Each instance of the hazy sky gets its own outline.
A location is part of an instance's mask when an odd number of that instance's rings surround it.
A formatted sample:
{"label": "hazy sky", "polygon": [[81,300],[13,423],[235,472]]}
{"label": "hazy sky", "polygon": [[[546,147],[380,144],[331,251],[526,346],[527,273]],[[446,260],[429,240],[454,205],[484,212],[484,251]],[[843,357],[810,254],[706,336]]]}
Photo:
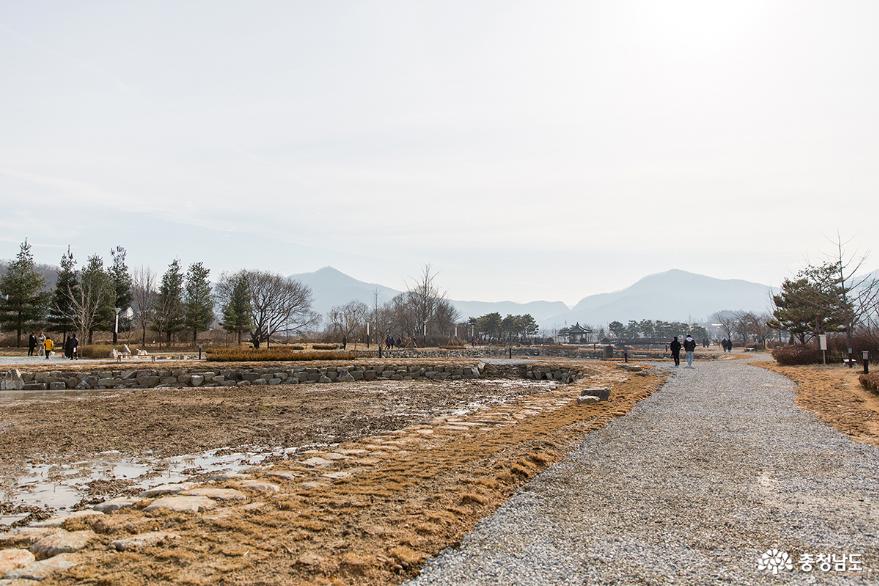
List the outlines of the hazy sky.
{"label": "hazy sky", "polygon": [[69,242],[79,258],[123,244],[132,263],[163,269],[174,255],[186,263],[202,259],[217,272],[246,266],[293,274],[331,265],[362,279],[397,287],[430,261],[453,299],[577,300],[584,295],[624,287],[645,274],[673,268],[775,284],[808,259],[817,259],[838,227],[861,249],[874,251],[871,268],[879,267],[879,76],[879,3],[872,1],[589,2],[585,1],[188,2],[6,1],[0,8],[0,258],[11,258],[25,235],[33,242],[38,261],[56,263]]}

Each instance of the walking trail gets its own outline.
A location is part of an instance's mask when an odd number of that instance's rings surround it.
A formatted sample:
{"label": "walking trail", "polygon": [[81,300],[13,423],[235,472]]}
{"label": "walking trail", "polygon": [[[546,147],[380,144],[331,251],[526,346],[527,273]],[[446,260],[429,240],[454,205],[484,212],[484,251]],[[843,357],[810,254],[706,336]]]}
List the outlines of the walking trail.
{"label": "walking trail", "polygon": [[[455,547],[429,562],[413,584],[569,584],[592,583],[646,584],[669,583],[879,583],[879,448],[858,444],[794,405],[794,383],[779,375],[737,360],[697,363],[696,369],[678,369],[666,385],[627,414],[592,434],[567,459],[532,480],[522,490]],[[757,568],[761,554],[774,547],[789,554],[793,568],[775,574]],[[820,568],[818,555],[860,555],[862,571]],[[799,563],[809,554],[814,561],[810,572]]]}

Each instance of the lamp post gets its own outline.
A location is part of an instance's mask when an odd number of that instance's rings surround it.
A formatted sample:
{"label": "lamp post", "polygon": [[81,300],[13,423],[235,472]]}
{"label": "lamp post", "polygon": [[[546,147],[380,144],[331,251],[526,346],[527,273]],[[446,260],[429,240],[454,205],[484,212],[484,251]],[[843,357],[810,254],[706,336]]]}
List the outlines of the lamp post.
{"label": "lamp post", "polygon": [[123,308],[115,307],[115,322],[113,336],[113,344],[116,344],[118,342],[119,320],[120,312],[125,319],[129,319],[133,317],[134,313],[131,307],[127,308],[123,311]]}
{"label": "lamp post", "polygon": [[863,366],[863,373],[865,374],[869,374],[869,351],[865,350],[863,352],[862,350]]}

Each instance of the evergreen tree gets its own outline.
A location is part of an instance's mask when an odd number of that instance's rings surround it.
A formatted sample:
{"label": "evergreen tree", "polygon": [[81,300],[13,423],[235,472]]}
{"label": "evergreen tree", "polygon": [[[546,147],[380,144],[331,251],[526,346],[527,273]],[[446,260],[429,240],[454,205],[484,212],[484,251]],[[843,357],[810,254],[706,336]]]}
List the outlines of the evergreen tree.
{"label": "evergreen tree", "polygon": [[238,274],[229,279],[224,283],[225,295],[225,302],[223,306],[223,328],[230,332],[237,333],[237,343],[241,343],[243,332],[251,328],[251,294],[248,282],[243,274]]}
{"label": "evergreen tree", "polygon": [[[111,250],[112,264],[109,269],[109,273],[112,280],[115,292],[115,303],[114,308],[124,310],[130,307],[132,303],[132,279],[126,264],[126,258],[127,252],[125,248],[117,245],[115,249]],[[117,333],[115,327],[115,310],[111,316],[110,329],[113,333],[113,344],[117,343]],[[130,330],[130,320],[120,316],[119,321],[119,330]]]}
{"label": "evergreen tree", "polygon": [[62,255],[55,289],[49,311],[48,320],[58,331],[62,332],[63,338],[66,342],[67,333],[73,331],[75,327],[73,300],[79,298],[79,283],[75,267],[76,263],[69,245],[67,251]]}
{"label": "evergreen tree", "polygon": [[179,260],[175,259],[170,265],[162,277],[153,313],[154,329],[165,337],[169,345],[173,335],[185,328],[185,312],[183,298],[183,292],[184,276],[181,270]]}
{"label": "evergreen tree", "polygon": [[49,300],[49,295],[43,292],[44,280],[36,270],[30,244],[25,240],[20,246],[20,250],[15,260],[9,264],[6,273],[0,280],[0,327],[16,330],[16,347],[20,346],[22,332],[26,326],[44,318]]}
{"label": "evergreen tree", "polygon": [[198,331],[208,330],[214,318],[214,309],[212,289],[209,279],[210,270],[199,262],[191,265],[188,270],[186,278],[184,310],[185,308],[185,325],[193,332],[193,343],[197,342]]}

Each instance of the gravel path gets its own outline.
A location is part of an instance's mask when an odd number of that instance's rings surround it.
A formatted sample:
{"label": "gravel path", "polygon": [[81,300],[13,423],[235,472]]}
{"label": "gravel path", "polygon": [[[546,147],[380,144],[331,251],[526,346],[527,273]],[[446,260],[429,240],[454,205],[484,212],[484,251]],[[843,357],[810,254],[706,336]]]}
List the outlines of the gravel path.
{"label": "gravel path", "polygon": [[[855,443],[794,405],[793,383],[779,375],[738,361],[697,362],[697,369],[678,369],[668,383],[628,414],[589,436],[568,458],[534,479],[492,516],[484,520],[461,544],[430,561],[413,584],[569,584],[592,583],[646,584],[669,583],[879,583],[879,448]],[[801,554],[861,554],[862,572],[805,571],[797,564]],[[757,570],[757,559],[771,546],[790,553],[794,569],[775,576]]]}

